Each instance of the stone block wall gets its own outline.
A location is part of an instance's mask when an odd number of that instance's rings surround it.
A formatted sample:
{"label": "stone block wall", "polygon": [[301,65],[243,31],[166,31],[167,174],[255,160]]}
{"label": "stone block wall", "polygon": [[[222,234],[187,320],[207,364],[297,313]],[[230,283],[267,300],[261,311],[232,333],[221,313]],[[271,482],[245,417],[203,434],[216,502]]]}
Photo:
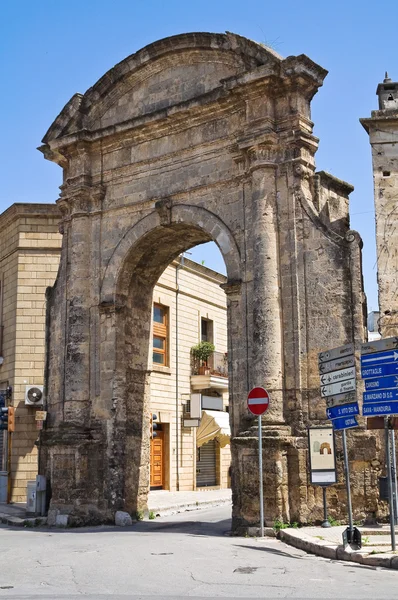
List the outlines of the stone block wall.
{"label": "stone block wall", "polygon": [[26,385],[44,385],[45,333],[46,311],[45,289],[54,284],[58,269],[62,237],[58,231],[59,213],[55,205],[16,204],[0,215],[0,275],[3,281],[3,320],[4,332],[3,353],[4,361],[0,368],[0,382],[5,382],[12,387],[12,404],[15,408],[15,432],[11,434],[11,502],[22,502],[26,501],[26,485],[29,480],[34,480],[38,470],[38,452],[36,444],[39,434],[35,420],[35,408],[24,405]]}

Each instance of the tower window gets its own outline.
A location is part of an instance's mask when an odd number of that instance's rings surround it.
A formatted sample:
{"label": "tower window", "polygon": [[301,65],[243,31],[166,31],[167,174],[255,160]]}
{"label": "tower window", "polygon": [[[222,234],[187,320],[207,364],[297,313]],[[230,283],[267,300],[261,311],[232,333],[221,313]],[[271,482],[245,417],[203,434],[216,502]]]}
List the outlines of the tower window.
{"label": "tower window", "polygon": [[383,177],[388,177],[392,174],[391,173],[390,171],[383,171]]}

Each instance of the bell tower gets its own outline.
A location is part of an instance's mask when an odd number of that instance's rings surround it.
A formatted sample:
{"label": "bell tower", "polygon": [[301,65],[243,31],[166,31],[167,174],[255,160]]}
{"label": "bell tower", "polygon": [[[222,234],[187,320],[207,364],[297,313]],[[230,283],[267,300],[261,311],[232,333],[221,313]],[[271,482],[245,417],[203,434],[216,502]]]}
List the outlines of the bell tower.
{"label": "bell tower", "polygon": [[370,118],[359,119],[361,123],[369,135],[369,139],[372,149],[376,234],[377,264],[380,315],[379,330],[383,337],[398,335],[398,82],[393,82],[386,71],[384,81],[378,85],[376,92],[379,102],[379,109],[372,112]]}

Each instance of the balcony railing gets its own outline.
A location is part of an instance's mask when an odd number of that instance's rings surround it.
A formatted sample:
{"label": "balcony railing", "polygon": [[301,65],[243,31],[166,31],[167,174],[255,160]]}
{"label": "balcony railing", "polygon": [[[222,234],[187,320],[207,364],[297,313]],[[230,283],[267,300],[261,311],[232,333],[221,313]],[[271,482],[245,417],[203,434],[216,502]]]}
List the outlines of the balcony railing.
{"label": "balcony railing", "polygon": [[210,374],[211,375],[228,378],[228,370],[227,353],[213,352],[210,356],[206,364],[205,364],[195,357],[191,356],[192,371],[192,375]]}

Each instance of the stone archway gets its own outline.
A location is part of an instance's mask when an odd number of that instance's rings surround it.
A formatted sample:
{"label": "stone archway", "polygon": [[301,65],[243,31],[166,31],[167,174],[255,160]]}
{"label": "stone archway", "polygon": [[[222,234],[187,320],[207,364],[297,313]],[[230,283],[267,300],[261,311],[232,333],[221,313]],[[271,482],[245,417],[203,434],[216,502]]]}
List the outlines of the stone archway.
{"label": "stone archway", "polygon": [[247,391],[254,385],[264,385],[271,393],[272,405],[264,420],[265,519],[270,523],[277,517],[305,521],[314,506],[306,471],[306,427],[311,420],[324,418],[324,404],[319,398],[316,355],[327,346],[362,340],[364,327],[359,236],[348,233],[348,195],[352,187],[324,173],[315,173],[314,157],[318,141],[312,134],[310,102],[327,73],[304,55],[284,59],[271,50],[238,35],[204,34],[177,35],[146,47],[118,64],[84,95],[75,94],[45,135],[41,151],[64,169],[64,182],[58,202],[63,216],[61,226],[64,237],[60,269],[55,286],[48,295],[48,361],[46,391],[49,417],[41,438],[40,469],[52,483],[51,511],[67,513],[72,523],[111,520],[116,509],[132,510],[145,505],[148,482],[145,472],[145,403],[148,389],[149,307],[153,285],[167,264],[184,249],[212,239],[218,244],[227,266],[229,348],[228,353],[231,400],[232,449],[233,525],[236,531],[258,522],[256,427],[246,408]]}

